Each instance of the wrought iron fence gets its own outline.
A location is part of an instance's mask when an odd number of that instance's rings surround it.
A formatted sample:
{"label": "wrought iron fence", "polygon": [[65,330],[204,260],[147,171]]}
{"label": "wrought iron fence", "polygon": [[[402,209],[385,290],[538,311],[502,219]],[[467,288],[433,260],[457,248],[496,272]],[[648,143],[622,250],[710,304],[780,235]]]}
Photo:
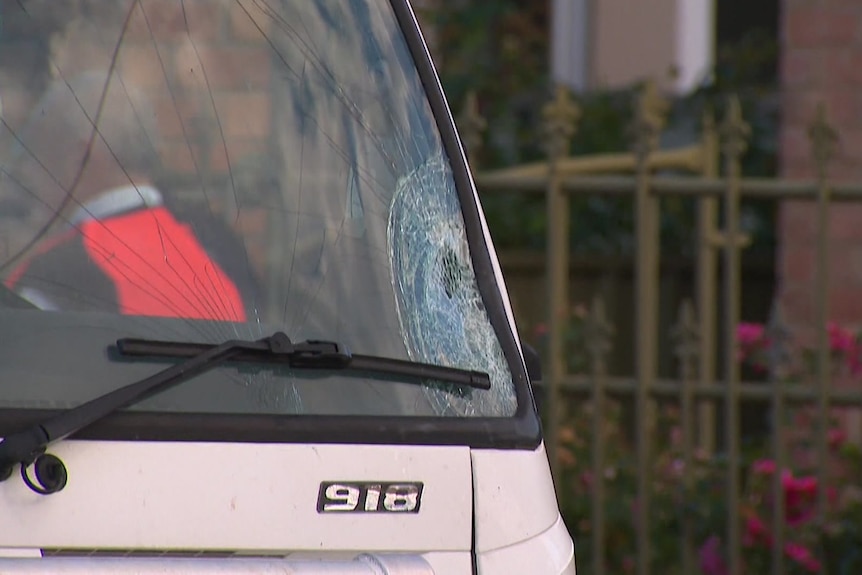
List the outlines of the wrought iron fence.
{"label": "wrought iron fence", "polygon": [[[547,212],[547,352],[544,368],[546,391],[546,443],[561,499],[569,486],[560,482],[567,405],[572,397],[589,400],[589,433],[592,501],[589,512],[589,563],[579,563],[579,571],[601,575],[608,572],[605,493],[606,433],[610,401],[622,397],[633,403],[634,420],[636,513],[631,517],[637,547],[632,571],[644,575],[654,571],[651,510],[658,403],[671,400],[678,405],[681,434],[679,489],[685,495],[676,499],[674,528],[678,537],[678,562],[661,567],[663,572],[690,574],[699,570],[695,549],[696,517],[686,511],[695,483],[696,453],[721,454],[724,462],[722,496],[726,504],[722,538],[727,574],[743,574],[743,523],[740,511],[743,459],[740,435],[740,409],[747,402],[768,403],[773,424],[770,433],[771,456],[777,471],[771,475],[771,500],[781,501],[783,470],[788,465],[787,432],[781,424],[792,406],[807,405],[816,409],[813,446],[818,458],[816,520],[823,519],[827,505],[826,478],[831,411],[835,406],[862,408],[862,391],[833,388],[828,322],[828,208],[833,201],[862,200],[862,187],[831,185],[826,174],[837,137],[821,108],[809,131],[817,178],[811,182],[743,178],[740,165],[750,131],[736,98],[730,97],[723,120],[717,124],[708,113],[703,119],[702,134],[697,144],[672,150],[657,149],[669,105],[649,82],[636,100],[630,152],[574,158],[567,154],[581,113],[565,88],[559,88],[543,112],[547,161],[476,174],[476,183],[482,195],[504,191],[543,195]],[[741,196],[793,200],[815,200],[817,213],[816,266],[816,371],[811,385],[787,386],[780,382],[782,370],[790,361],[789,333],[777,305],[766,328],[768,381],[743,381],[738,355],[741,347],[737,335],[742,294],[740,282],[741,253],[750,243],[739,222]],[[635,203],[635,369],[632,377],[610,377],[606,363],[615,328],[606,319],[601,296],[596,296],[585,322],[581,350],[566,349],[564,341],[569,316],[569,270],[570,200],[576,194],[631,194]],[[657,377],[660,239],[659,235],[660,197],[685,196],[697,205],[696,300],[683,303],[672,337],[679,372],[673,381]],[[775,504],[771,519],[771,572],[777,575],[789,573],[785,505]],[[470,98],[458,123],[469,155],[480,145],[484,122],[477,111],[475,98]],[[568,373],[566,355],[583,352],[588,359],[586,373]],[[723,419],[723,436],[716,437],[716,418]],[[665,169],[686,174],[669,176],[656,174]],[[718,298],[722,298],[722,316],[718,318]]]}

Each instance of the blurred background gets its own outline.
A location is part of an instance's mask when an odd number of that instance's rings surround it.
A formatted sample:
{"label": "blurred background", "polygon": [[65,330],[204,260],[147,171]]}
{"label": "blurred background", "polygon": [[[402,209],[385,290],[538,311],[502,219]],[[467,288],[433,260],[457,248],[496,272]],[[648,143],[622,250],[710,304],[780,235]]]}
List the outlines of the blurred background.
{"label": "blurred background", "polygon": [[862,185],[862,4],[855,0],[497,0],[415,0],[416,8],[465,145],[507,281],[522,337],[543,353],[545,430],[561,506],[577,546],[579,573],[862,573],[862,418],[862,350],[859,329],[862,315]]}

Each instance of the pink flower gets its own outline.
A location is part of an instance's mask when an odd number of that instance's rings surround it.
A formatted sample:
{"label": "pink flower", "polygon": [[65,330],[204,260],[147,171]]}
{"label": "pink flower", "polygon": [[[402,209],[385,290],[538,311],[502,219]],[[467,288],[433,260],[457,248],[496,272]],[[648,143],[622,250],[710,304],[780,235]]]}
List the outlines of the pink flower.
{"label": "pink flower", "polygon": [[783,477],[783,485],[785,493],[786,518],[788,526],[795,527],[807,522],[814,515],[815,509],[818,483],[816,477],[810,476],[795,478],[789,473]]}
{"label": "pink flower", "polygon": [[776,465],[774,461],[766,459],[756,460],[752,465],[752,469],[755,474],[760,475],[772,475],[776,470]]}
{"label": "pink flower", "polygon": [[809,571],[814,572],[819,572],[821,569],[821,564],[814,556],[810,550],[802,545],[797,543],[786,543],[784,550],[786,555]]}
{"label": "pink flower", "polygon": [[828,434],[828,439],[829,447],[834,450],[839,448],[846,442],[847,438],[847,434],[844,429],[839,427],[831,429]]}
{"label": "pink flower", "polygon": [[744,347],[750,347],[756,345],[762,341],[764,336],[764,327],[762,324],[748,323],[740,323],[737,327],[737,338],[740,344]]}
{"label": "pink flower", "polygon": [[853,333],[846,329],[839,326],[833,322],[827,323],[827,332],[829,340],[829,345],[832,350],[847,353],[853,350],[855,347],[856,342]]}
{"label": "pink flower", "polygon": [[758,517],[752,514],[746,521],[745,532],[743,536],[743,545],[750,547],[761,544],[771,547],[773,542],[772,537],[763,521]]}
{"label": "pink flower", "polygon": [[631,557],[628,556],[622,559],[622,568],[625,573],[633,573],[636,567],[635,560]]}
{"label": "pink flower", "polygon": [[740,323],[737,327],[737,339],[739,343],[738,357],[738,361],[742,362],[748,359],[757,352],[766,347],[767,343],[765,336],[765,330],[763,324],[745,323]]}
{"label": "pink flower", "polygon": [[727,567],[721,552],[721,541],[717,536],[713,535],[701,546],[698,552],[700,567],[703,575],[727,575],[728,572]]}
{"label": "pink flower", "polygon": [[543,323],[542,323],[535,325],[534,331],[534,335],[538,337],[539,337],[543,336],[547,334],[548,330],[547,326]]}

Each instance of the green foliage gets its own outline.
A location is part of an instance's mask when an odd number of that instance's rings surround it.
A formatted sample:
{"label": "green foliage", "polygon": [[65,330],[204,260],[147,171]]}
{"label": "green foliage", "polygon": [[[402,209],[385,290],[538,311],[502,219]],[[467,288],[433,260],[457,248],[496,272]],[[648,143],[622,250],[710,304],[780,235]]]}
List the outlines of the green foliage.
{"label": "green foliage", "polygon": [[[488,125],[482,150],[473,160],[482,169],[491,169],[544,159],[540,136],[540,111],[552,93],[548,61],[550,2],[438,0],[422,16],[436,38],[435,55],[444,89],[457,112],[471,90],[476,92],[480,110]],[[701,116],[708,107],[720,113],[728,93],[739,93],[747,121],[752,125],[752,136],[743,166],[744,173],[753,176],[775,176],[777,119],[774,107],[776,39],[756,29],[732,46],[721,46],[712,79],[699,90],[674,102],[668,121],[668,132],[677,134],[676,140],[692,141],[697,138]],[[572,206],[573,231],[570,244],[574,253],[593,254],[630,254],[633,250],[633,203],[631,199],[596,196],[575,199]],[[570,152],[577,155],[625,151],[630,147],[627,133],[636,85],[624,90],[575,95],[583,114]],[[495,193],[482,199],[497,247],[542,249],[545,241],[545,211],[541,199]],[[664,200],[661,227],[663,248],[685,256],[694,244],[694,210],[691,201]],[[773,249],[773,204],[746,201],[743,209],[754,237],[754,249]]]}

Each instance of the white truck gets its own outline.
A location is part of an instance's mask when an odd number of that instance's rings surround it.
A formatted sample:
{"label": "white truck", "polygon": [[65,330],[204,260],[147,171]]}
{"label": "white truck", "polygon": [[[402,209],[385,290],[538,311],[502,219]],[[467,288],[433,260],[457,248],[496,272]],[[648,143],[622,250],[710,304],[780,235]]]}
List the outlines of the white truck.
{"label": "white truck", "polygon": [[197,573],[574,575],[574,545],[559,513],[527,366],[499,265],[461,143],[413,11],[405,0],[5,0],[0,5],[0,286],[0,573]]}

